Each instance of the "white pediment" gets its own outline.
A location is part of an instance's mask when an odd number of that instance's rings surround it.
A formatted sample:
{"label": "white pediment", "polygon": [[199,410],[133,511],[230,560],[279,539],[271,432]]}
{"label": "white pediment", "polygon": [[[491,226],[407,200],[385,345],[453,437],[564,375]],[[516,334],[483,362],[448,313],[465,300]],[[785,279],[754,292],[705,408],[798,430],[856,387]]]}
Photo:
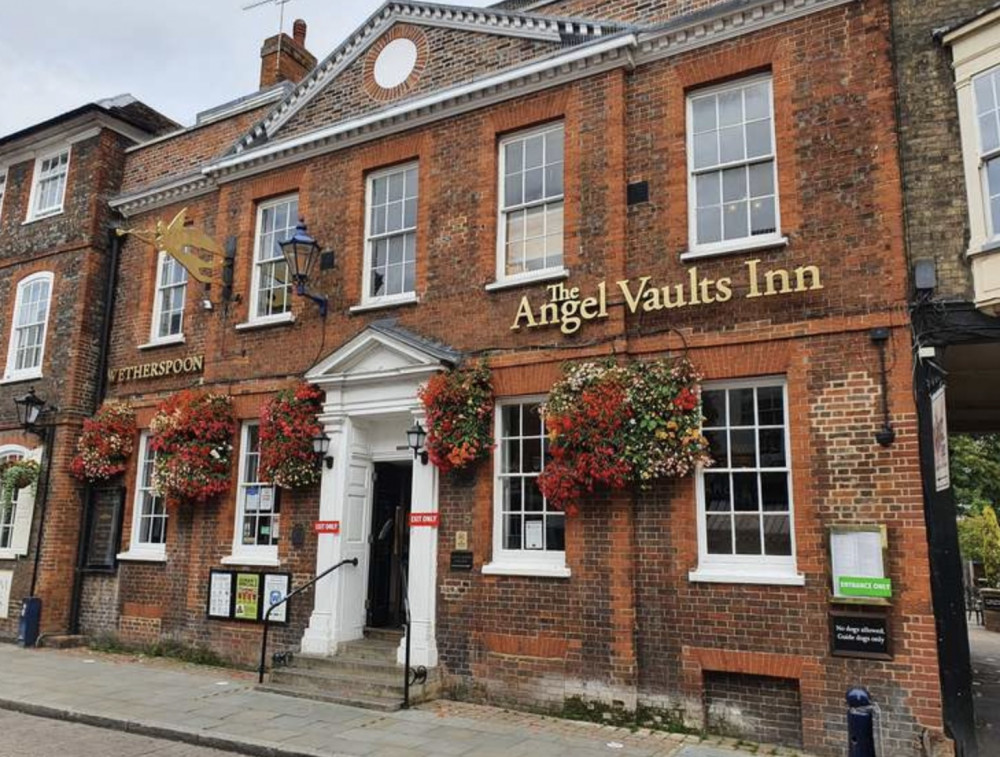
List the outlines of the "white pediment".
{"label": "white pediment", "polygon": [[441,355],[389,334],[369,328],[344,345],[318,364],[306,374],[306,379],[311,382],[321,384],[357,381],[374,381],[410,375],[429,374],[443,369],[444,365]]}

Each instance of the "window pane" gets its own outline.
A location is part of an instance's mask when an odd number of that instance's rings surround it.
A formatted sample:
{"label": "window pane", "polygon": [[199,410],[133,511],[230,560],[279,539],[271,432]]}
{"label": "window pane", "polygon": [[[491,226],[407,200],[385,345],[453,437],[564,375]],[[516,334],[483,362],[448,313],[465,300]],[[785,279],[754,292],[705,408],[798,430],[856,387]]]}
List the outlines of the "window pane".
{"label": "window pane", "polygon": [[742,160],[746,157],[744,146],[744,134],[742,126],[725,127],[719,131],[720,154],[720,163],[727,163]]}
{"label": "window pane", "polygon": [[523,143],[518,140],[507,144],[504,149],[505,151],[505,172],[507,176],[520,173],[523,169]]}
{"label": "window pane", "polygon": [[734,89],[722,93],[718,96],[719,118],[720,126],[728,126],[741,123],[743,119],[743,112],[742,101],[743,97],[741,89]]}
{"label": "window pane", "polygon": [[770,85],[766,82],[762,82],[745,88],[745,116],[748,121],[752,121],[758,119],[770,118]]}
{"label": "window pane", "polygon": [[700,208],[719,205],[721,203],[720,176],[718,173],[712,173],[696,176],[696,196],[697,206]]}
{"label": "window pane", "polygon": [[703,97],[692,100],[692,121],[693,129],[696,134],[713,130],[717,127],[716,114],[716,99],[713,97]]}
{"label": "window pane", "polygon": [[767,429],[759,431],[760,466],[764,468],[779,467],[784,467],[786,462],[784,443],[784,429]]}
{"label": "window pane", "polygon": [[521,521],[522,519],[520,515],[507,515],[504,519],[505,532],[504,539],[505,548],[512,550],[520,550],[522,545],[521,532]]}
{"label": "window pane", "polygon": [[739,239],[747,236],[748,222],[748,207],[745,201],[738,202],[725,205],[724,222],[724,236],[725,240]]}
{"label": "window pane", "polygon": [[762,553],[761,546],[761,525],[759,516],[755,515],[746,516],[738,515],[734,517],[735,527],[736,555],[758,555]]}
{"label": "window pane", "polygon": [[702,208],[697,211],[697,242],[700,244],[707,244],[722,241],[722,210],[718,207],[712,208]]}
{"label": "window pane", "polygon": [[717,133],[713,131],[703,134],[696,134],[693,139],[694,147],[694,165],[695,169],[710,167],[719,164],[718,137]]}
{"label": "window pane", "polygon": [[546,518],[546,550],[565,551],[565,517],[560,513],[550,513]]}
{"label": "window pane", "polygon": [[534,202],[543,198],[543,191],[544,169],[540,168],[526,170],[524,177],[524,202]]}
{"label": "window pane", "polygon": [[562,127],[546,133],[545,158],[547,164],[560,163],[564,160],[564,129]]}
{"label": "window pane", "polygon": [[734,473],[732,477],[733,478],[734,510],[739,511],[756,511],[760,509],[759,504],[756,473]]}
{"label": "window pane", "polygon": [[788,516],[776,516],[766,515],[764,519],[765,551],[766,555],[783,556],[791,556],[792,552],[790,526],[790,520]]}
{"label": "window pane", "polygon": [[727,393],[723,390],[705,390],[702,394],[703,414],[705,418],[704,426],[708,427],[724,426],[726,418],[725,403]]}
{"label": "window pane", "polygon": [[755,426],[754,400],[754,389],[750,388],[742,389],[730,390],[729,395],[729,422],[731,426]]}
{"label": "window pane", "polygon": [[784,423],[784,410],[783,391],[781,387],[762,387],[757,389],[757,401],[758,421],[759,425],[780,425]]}
{"label": "window pane", "polygon": [[776,511],[783,512],[789,510],[788,483],[788,473],[761,473],[761,485],[763,500],[763,510],[768,511]]}
{"label": "window pane", "polygon": [[541,134],[526,138],[524,146],[524,165],[525,169],[537,168],[543,166],[544,138]]}
{"label": "window pane", "polygon": [[749,429],[744,430],[734,430],[730,432],[731,436],[730,442],[731,468],[754,468],[757,464],[755,438],[755,432]]}
{"label": "window pane", "polygon": [[730,475],[726,473],[705,473],[704,477],[706,504],[706,509],[710,512],[729,512],[732,508],[730,493]]}
{"label": "window pane", "polygon": [[508,176],[505,180],[505,192],[504,201],[505,207],[512,207],[523,203],[523,175],[519,173],[513,176]]}
{"label": "window pane", "polygon": [[733,549],[732,542],[732,516],[727,515],[707,515],[707,550],[709,554],[720,554],[727,555],[732,554]]}
{"label": "window pane", "polygon": [[726,430],[707,430],[703,433],[709,443],[710,454],[716,466],[728,467],[728,440]]}
{"label": "window pane", "polygon": [[748,168],[749,176],[749,195],[752,197],[766,197],[774,195],[774,163],[772,160],[752,165]]}
{"label": "window pane", "polygon": [[751,235],[771,234],[776,232],[777,228],[776,219],[775,204],[773,198],[762,198],[751,201],[750,219],[751,223]]}
{"label": "window pane", "polygon": [[757,121],[746,125],[747,158],[753,158],[768,155],[772,152],[771,137],[771,126],[770,121]]}

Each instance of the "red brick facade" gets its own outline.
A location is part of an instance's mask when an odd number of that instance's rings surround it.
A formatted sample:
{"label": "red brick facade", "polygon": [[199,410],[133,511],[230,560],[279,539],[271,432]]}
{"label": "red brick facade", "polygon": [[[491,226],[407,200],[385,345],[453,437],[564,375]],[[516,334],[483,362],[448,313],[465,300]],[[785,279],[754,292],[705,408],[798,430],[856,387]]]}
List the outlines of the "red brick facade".
{"label": "red brick facade", "polygon": [[[138,351],[148,339],[155,282],[155,251],[132,237],[125,244],[116,299],[110,368],[204,354],[205,373],[116,384],[111,395],[134,403],[144,429],[160,399],[189,385],[231,394],[239,419],[255,419],[263,402],[379,319],[393,317],[401,328],[490,362],[499,399],[547,393],[567,360],[688,355],[710,381],[782,376],[787,381],[797,569],[804,586],[692,581],[688,574],[699,566],[695,479],[660,482],[647,491],[595,495],[566,526],[566,578],[484,575],[494,545],[492,463],[480,464],[472,479],[441,476],[436,635],[440,665],[455,696],[559,709],[572,699],[644,708],[690,727],[751,728],[764,715],[747,709],[748,691],[777,695],[794,725],[765,732],[823,755],[842,753],[845,689],[854,683],[868,686],[881,706],[888,753],[916,756],[922,731],[941,731],[941,711],[913,399],[887,1],[865,0],[843,4],[674,56],[605,70],[380,137],[219,182],[211,190],[150,210],[129,210],[128,226],[145,229],[181,210],[216,240],[235,239],[234,300],[225,303],[214,286],[205,311],[199,284],[188,287],[183,344]],[[544,301],[544,283],[490,291],[497,269],[498,139],[520,129],[556,121],[565,127],[565,265],[580,291],[644,275],[664,284],[732,277],[733,297],[727,301],[630,315],[621,296],[609,298],[610,316],[566,337],[558,329],[510,330],[522,297]],[[761,72],[772,75],[781,229],[788,245],[682,262],[688,247],[687,94],[698,88]],[[202,644],[243,663],[254,661],[260,626],[206,620],[208,575],[232,550],[236,503],[232,493],[206,505],[170,510],[165,563],[121,562],[116,576],[87,579],[84,626],[138,641],[166,637]],[[830,655],[831,578],[828,528],[857,524],[886,526],[893,599],[888,612],[893,660],[875,662]],[[336,268],[317,272],[308,288],[330,299],[325,322],[309,300],[294,299],[294,321],[247,329],[258,203],[295,192],[312,236],[336,254]],[[352,311],[362,300],[366,175],[405,161],[419,163],[415,302],[388,310]],[[385,107],[364,86],[372,64],[362,57],[298,113],[274,141]],[[300,584],[316,571],[318,488],[283,497],[280,533],[306,529],[305,546],[279,541],[280,565]],[[459,80],[434,73],[460,70],[486,36],[466,33],[469,53],[455,39],[464,33],[427,26],[427,61],[402,97],[411,98]],[[538,9],[563,15],[614,16],[639,23],[713,4],[566,2]],[[823,289],[749,298],[748,264],[767,269],[819,266]],[[151,183],[167,160],[189,169],[184,145],[167,140],[128,153],[129,191]],[[888,328],[888,402],[896,442],[883,448],[874,439],[882,424],[882,376],[870,329]],[[296,646],[312,610],[308,596],[296,604],[275,645]],[[451,573],[449,559],[459,531],[467,532],[475,563],[472,573]],[[123,479],[128,490],[123,545],[129,545],[136,480],[134,463]],[[235,132],[241,120],[204,127],[204,145],[219,144]],[[648,181],[650,202],[628,206],[625,186]],[[538,56],[540,47],[499,37],[501,44]],[[719,720],[719,713],[738,711],[745,717]],[[492,56],[477,73],[492,72]]]}

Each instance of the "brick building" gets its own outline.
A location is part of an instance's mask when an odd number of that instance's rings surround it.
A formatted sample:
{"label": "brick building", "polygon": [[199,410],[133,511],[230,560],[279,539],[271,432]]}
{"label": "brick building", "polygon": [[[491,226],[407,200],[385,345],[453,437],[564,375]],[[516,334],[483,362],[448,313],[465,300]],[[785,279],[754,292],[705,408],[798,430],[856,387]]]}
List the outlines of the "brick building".
{"label": "brick building", "polygon": [[976,754],[971,676],[962,577],[956,530],[956,508],[948,477],[940,475],[947,465],[946,449],[938,443],[945,434],[996,432],[1000,427],[1000,399],[995,388],[1000,371],[1000,259],[997,250],[996,162],[996,85],[1000,61],[995,49],[1000,33],[1000,13],[986,3],[964,0],[925,2],[902,0],[894,3],[894,45],[899,97],[899,120],[907,245],[911,268],[911,301],[916,360],[914,379],[921,429],[925,498],[946,725],[963,754]]}
{"label": "brick building", "polygon": [[[23,597],[38,596],[42,601],[41,630],[46,633],[63,633],[70,629],[72,585],[81,521],[81,491],[67,471],[82,420],[94,412],[105,317],[110,250],[108,198],[118,193],[126,149],[176,125],[133,98],[127,95],[92,103],[0,139],[0,323],[0,351],[5,361],[0,387],[0,460],[28,458],[41,462],[42,472],[37,487],[0,495],[0,639],[11,640],[17,636],[18,615]],[[14,400],[31,391],[50,405],[35,432],[24,431],[18,422]]]}
{"label": "brick building", "polygon": [[[294,587],[343,559],[359,559],[293,601],[273,648],[295,648],[313,662],[357,645],[371,626],[396,626],[399,617],[379,604],[394,589],[378,546],[393,505],[429,517],[406,532],[414,664],[428,666],[454,696],[550,708],[639,711],[677,725],[704,727],[838,755],[844,746],[844,690],[865,684],[880,705],[888,753],[914,756],[943,729],[911,369],[908,288],[888,1],[705,2],[505,2],[486,11],[390,1],[312,70],[286,69],[295,86],[270,105],[268,91],[220,110],[199,126],[128,151],[121,195],[112,202],[130,228],[147,229],[181,211],[233,256],[232,280],[203,290],[171,259],[132,237],[122,250],[110,347],[111,396],[136,406],[142,434],[129,472],[118,570],[86,578],[82,627],[140,642],[164,637],[204,645],[243,663],[256,660],[261,626],[213,616],[209,586],[228,575],[287,577]],[[705,427],[714,440],[715,467],[642,491],[594,495],[571,517],[552,509],[534,488],[547,434],[537,408],[569,361],[675,357],[684,354],[704,373]],[[230,395],[240,421],[230,493],[204,506],[167,507],[150,487],[149,422],[162,399],[190,386]],[[496,392],[496,457],[467,476],[441,475],[406,449],[406,429],[425,418],[416,391],[432,374],[480,357],[488,361]],[[304,379],[325,390],[323,422],[332,460],[315,490],[279,492],[256,478],[257,422],[264,401]],[[832,569],[834,537],[866,548],[892,583],[891,600],[845,598]],[[275,242],[293,235],[299,214],[327,254],[307,285],[329,310],[295,294]],[[552,296],[580,300],[604,292],[606,307],[584,323],[537,323]],[[840,636],[851,623],[882,630],[882,650],[860,658]],[[453,552],[472,553],[471,571],[452,564]],[[316,521],[339,524],[337,533],[314,534]],[[304,49],[304,28],[281,43]]]}

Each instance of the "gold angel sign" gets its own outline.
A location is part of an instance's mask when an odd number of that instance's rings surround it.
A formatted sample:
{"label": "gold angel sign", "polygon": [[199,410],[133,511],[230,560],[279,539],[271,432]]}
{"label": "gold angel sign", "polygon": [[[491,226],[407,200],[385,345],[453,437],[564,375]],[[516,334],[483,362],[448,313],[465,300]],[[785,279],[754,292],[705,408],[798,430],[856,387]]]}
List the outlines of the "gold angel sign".
{"label": "gold angel sign", "polygon": [[207,261],[191,250],[205,251],[214,257],[223,257],[224,253],[219,244],[202,230],[187,225],[187,208],[183,208],[168,225],[164,225],[163,220],[158,220],[153,230],[116,229],[117,236],[132,235],[150,244],[174,258],[197,281],[207,284],[211,283],[213,266],[211,261]]}

